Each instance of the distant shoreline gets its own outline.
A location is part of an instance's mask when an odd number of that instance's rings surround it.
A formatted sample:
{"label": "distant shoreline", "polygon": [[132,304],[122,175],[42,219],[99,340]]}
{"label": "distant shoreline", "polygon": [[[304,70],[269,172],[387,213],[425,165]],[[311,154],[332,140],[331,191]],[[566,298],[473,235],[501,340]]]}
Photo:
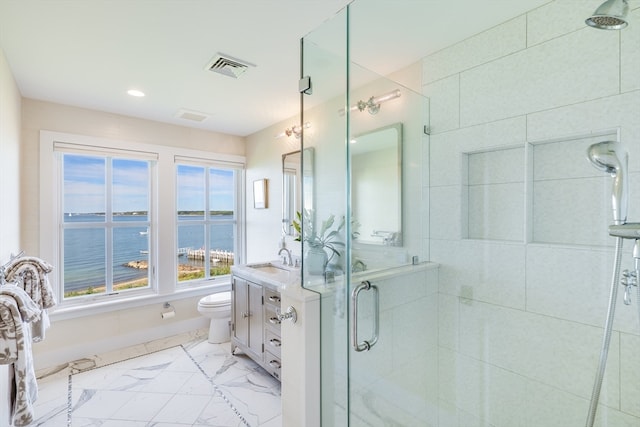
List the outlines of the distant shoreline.
{"label": "distant shoreline", "polygon": [[[96,286],[89,286],[79,289],[75,289],[71,291],[65,292],[65,297],[73,297],[85,295],[100,294],[104,294],[106,291],[106,285],[98,285]],[[148,285],[148,277],[124,281],[113,284],[113,291],[115,292],[128,289],[144,287]],[[204,271],[204,267],[198,267],[186,264],[179,264],[178,267],[179,274],[178,279],[182,276]],[[148,269],[147,260],[141,260],[139,261],[131,261],[125,264],[125,266],[140,269]]]}
{"label": "distant shoreline", "polygon": [[[148,264],[147,260],[138,260],[134,261],[130,261],[122,265],[131,268],[143,270],[148,269]],[[203,267],[199,267],[188,264],[178,264],[178,273],[186,272],[190,272],[202,270],[205,268]],[[143,279],[136,279],[141,280]],[[122,282],[125,283],[127,282]]]}
{"label": "distant shoreline", "polygon": [[[148,215],[148,211],[130,211],[126,212],[114,212],[112,216],[144,216]],[[105,216],[105,212],[87,212],[83,213],[73,212],[65,212],[63,216]],[[234,212],[230,210],[213,210],[208,213],[213,216],[233,216]],[[178,211],[178,215],[187,216],[203,216],[206,211]]]}

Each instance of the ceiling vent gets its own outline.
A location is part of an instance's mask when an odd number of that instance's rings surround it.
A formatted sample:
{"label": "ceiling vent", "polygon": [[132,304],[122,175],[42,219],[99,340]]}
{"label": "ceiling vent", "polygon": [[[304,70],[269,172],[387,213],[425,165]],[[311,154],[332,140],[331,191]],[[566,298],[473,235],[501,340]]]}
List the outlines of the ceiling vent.
{"label": "ceiling vent", "polygon": [[251,66],[255,67],[255,65],[232,57],[231,56],[218,53],[208,64],[205,69],[217,73],[235,78],[238,78]]}
{"label": "ceiling vent", "polygon": [[190,110],[181,109],[176,113],[175,117],[181,119],[199,122],[203,121],[209,117],[207,114]]}

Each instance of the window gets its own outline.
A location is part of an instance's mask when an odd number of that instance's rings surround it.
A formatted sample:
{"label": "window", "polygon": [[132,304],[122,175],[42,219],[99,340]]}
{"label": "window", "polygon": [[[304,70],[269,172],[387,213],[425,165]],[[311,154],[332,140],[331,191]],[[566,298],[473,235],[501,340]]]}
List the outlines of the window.
{"label": "window", "polygon": [[230,284],[229,272],[232,264],[242,262],[244,255],[244,231],[241,226],[244,215],[244,157],[169,146],[106,139],[41,130],[40,159],[40,255],[55,267],[49,278],[59,303],[56,314],[71,317],[149,304],[149,300],[164,303],[169,295],[178,293],[183,297],[202,294],[202,288],[226,290]]}
{"label": "window", "polygon": [[206,279],[229,275],[231,266],[236,261],[237,243],[237,193],[239,174],[233,167],[212,167],[189,164],[177,164],[177,246],[178,282]]}
{"label": "window", "polygon": [[109,295],[134,289],[143,289],[151,287],[149,250],[151,174],[152,161],[126,158],[117,158],[110,155],[68,153],[61,151],[58,155],[61,166],[62,211],[61,234],[62,247],[61,252],[63,283],[62,298],[67,299],[88,296]]}

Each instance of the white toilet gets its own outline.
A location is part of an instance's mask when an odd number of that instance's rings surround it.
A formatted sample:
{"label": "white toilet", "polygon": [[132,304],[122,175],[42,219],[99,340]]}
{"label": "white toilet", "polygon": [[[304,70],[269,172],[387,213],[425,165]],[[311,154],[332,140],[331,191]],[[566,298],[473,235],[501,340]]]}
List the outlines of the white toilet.
{"label": "white toilet", "polygon": [[230,340],[231,297],[231,292],[223,292],[209,295],[199,300],[198,306],[198,310],[202,315],[211,319],[208,338],[208,342],[213,343],[222,343]]}

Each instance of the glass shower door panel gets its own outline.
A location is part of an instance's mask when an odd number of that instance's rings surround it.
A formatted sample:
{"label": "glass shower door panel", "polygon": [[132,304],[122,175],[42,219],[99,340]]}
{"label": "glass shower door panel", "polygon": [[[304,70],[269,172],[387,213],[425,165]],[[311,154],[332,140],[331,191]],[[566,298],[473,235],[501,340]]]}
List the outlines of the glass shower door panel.
{"label": "glass shower door panel", "polygon": [[[303,286],[321,294],[321,427],[396,425],[425,426],[437,425],[437,284],[435,272],[413,262],[427,260],[429,253],[424,247],[428,222],[426,200],[422,197],[428,184],[423,164],[427,158],[429,138],[423,131],[429,123],[428,100],[397,82],[380,76],[351,61],[349,47],[352,10],[351,5],[302,40],[302,75],[311,77],[312,94],[302,95],[301,121],[312,123],[301,139],[303,148],[314,147],[313,209],[303,225]],[[331,217],[335,219],[328,232],[334,231],[335,252],[324,271],[310,271],[308,262],[309,238],[320,233]]]}
{"label": "glass shower door panel", "polygon": [[350,426],[438,426],[437,328],[437,274],[435,270],[403,271],[398,269],[382,277],[370,280],[371,286],[376,286],[379,293],[379,310],[375,312],[375,292],[362,291],[357,299],[358,311],[357,328],[360,341],[369,337],[378,316],[379,329],[377,342],[368,350],[357,351],[353,344],[350,350],[349,389]]}
{"label": "glass shower door panel", "polygon": [[[348,373],[349,426],[438,426],[438,418],[437,281],[437,273],[425,264],[428,254],[423,248],[427,218],[419,213],[427,211],[422,195],[427,185],[422,161],[427,157],[429,140],[423,129],[429,124],[428,99],[396,82],[383,77],[352,63],[350,67],[350,97],[352,106],[349,123],[351,135],[347,149],[350,162],[348,181],[351,231],[348,247],[352,264],[348,277],[350,295],[349,310],[351,337]],[[374,104],[361,109],[357,107],[368,103]]]}
{"label": "glass shower door panel", "polygon": [[[303,206],[313,206],[313,210],[303,215],[302,240],[303,262],[303,286],[320,294],[321,333],[321,427],[340,427],[348,425],[348,329],[346,301],[347,284],[344,265],[349,265],[349,254],[346,250],[345,228],[337,229],[347,214],[346,204],[347,160],[346,148],[347,134],[347,117],[344,112],[347,89],[346,70],[347,10],[345,9],[302,40],[302,75],[311,77],[311,93],[302,96],[302,122],[312,124],[305,131],[302,138],[303,151],[312,147],[314,152],[312,190],[303,187]],[[309,238],[313,229],[317,233],[321,232],[322,224],[333,217],[334,223],[324,236],[335,231],[331,239],[338,254],[326,249],[327,254],[333,254],[323,272],[309,266]],[[307,197],[314,197],[309,204]],[[303,186],[310,185],[306,181]]]}

